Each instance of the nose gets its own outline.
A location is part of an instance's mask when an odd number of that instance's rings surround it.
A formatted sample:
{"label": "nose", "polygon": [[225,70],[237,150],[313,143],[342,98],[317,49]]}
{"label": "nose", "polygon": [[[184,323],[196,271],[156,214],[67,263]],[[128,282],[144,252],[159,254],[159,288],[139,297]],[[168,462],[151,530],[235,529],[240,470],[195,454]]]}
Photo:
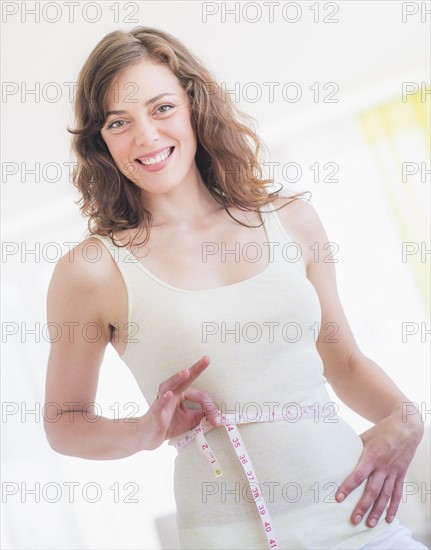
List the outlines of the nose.
{"label": "nose", "polygon": [[136,120],[135,127],[135,137],[136,145],[139,146],[152,145],[155,141],[159,139],[158,129],[157,131],[156,123],[150,119],[144,116],[143,116]]}

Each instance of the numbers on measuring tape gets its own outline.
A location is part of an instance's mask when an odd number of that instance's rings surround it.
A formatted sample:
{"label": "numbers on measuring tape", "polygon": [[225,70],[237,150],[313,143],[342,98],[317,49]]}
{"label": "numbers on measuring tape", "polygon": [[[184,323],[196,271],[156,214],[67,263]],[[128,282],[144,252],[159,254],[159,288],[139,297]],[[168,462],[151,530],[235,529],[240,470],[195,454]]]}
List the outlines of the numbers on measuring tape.
{"label": "numbers on measuring tape", "polygon": [[[259,489],[259,483],[250,458],[240,436],[237,425],[245,423],[244,418],[240,415],[239,420],[232,421],[223,425],[229,434],[229,438],[239,460],[246,475],[266,536],[270,548],[276,550],[279,548],[275,536],[274,529],[271,523],[270,511],[267,507],[264,498]],[[204,456],[211,464],[216,478],[222,475],[222,471],[215,456],[205,438],[204,434],[213,428],[202,420],[199,426],[190,431],[182,440],[175,444],[178,451],[196,439],[197,448],[203,451]],[[323,412],[318,410],[319,404],[315,403],[313,406],[301,407],[296,407],[301,411],[298,419],[311,418],[316,422],[323,417],[323,421],[331,422],[336,415],[337,411],[335,407],[330,408],[327,403],[323,408]],[[262,422],[278,420],[286,420],[285,415],[281,414],[277,415],[273,412],[271,416],[269,415],[260,417],[254,422]],[[231,430],[236,430],[236,434],[230,434]],[[226,416],[225,420],[230,417]]]}
{"label": "numbers on measuring tape", "polygon": [[251,489],[253,497],[256,500],[258,500],[260,497],[261,496],[257,487],[252,487]]}

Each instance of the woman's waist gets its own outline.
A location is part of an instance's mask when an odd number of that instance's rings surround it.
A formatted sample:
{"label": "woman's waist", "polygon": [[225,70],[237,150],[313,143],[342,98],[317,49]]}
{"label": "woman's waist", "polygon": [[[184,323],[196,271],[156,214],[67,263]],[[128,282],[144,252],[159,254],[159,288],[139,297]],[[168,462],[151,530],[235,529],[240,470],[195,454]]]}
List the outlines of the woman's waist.
{"label": "woman's waist", "polygon": [[245,520],[255,516],[255,509],[265,502],[272,515],[295,513],[299,510],[320,505],[343,509],[346,523],[352,510],[350,501],[343,505],[335,501],[335,495],[340,485],[356,466],[363,448],[361,438],[341,419],[336,423],[326,423],[307,420],[293,424],[281,422],[238,426],[243,441],[254,466],[254,472],[251,477],[239,460],[224,429],[217,429],[208,433],[207,440],[217,458],[223,473],[220,477],[215,477],[211,468],[195,445],[190,445],[178,454],[175,465],[175,494],[181,524],[188,525],[188,517],[199,518],[197,523],[206,524],[219,521],[228,523]]}
{"label": "woman's waist", "polygon": [[[334,423],[338,422],[338,413],[339,407],[337,403],[331,400],[325,386],[320,385],[313,393],[314,397],[310,398],[310,392],[292,392],[286,397],[285,392],[271,398],[265,395],[256,396],[252,399],[245,397],[243,399],[233,398],[221,400],[214,399],[207,403],[199,404],[186,401],[185,405],[190,408],[203,410],[204,416],[210,414],[217,413],[222,427],[228,424],[254,425],[264,423],[274,424],[279,422],[291,425],[306,420],[310,420],[314,422]],[[199,423],[196,427],[184,433],[169,440],[168,444],[174,446],[179,450],[195,440],[196,432],[199,428]],[[201,423],[204,433],[215,428],[204,418]]]}
{"label": "woman's waist", "polygon": [[[307,486],[316,482],[340,484],[351,472],[356,465],[363,450],[362,440],[341,417],[329,415],[325,417],[309,418],[295,421],[289,420],[274,422],[252,423],[237,426],[245,449],[238,455],[224,426],[206,433],[206,440],[217,460],[222,471],[221,482],[232,483],[249,484],[241,463],[241,455],[244,459],[250,458],[255,468],[260,482],[266,482],[269,486],[273,482],[297,484],[301,490],[305,490]],[[186,479],[194,479],[202,483],[215,481],[213,470],[200,449],[197,442],[194,441],[179,451],[175,465],[177,475]]]}

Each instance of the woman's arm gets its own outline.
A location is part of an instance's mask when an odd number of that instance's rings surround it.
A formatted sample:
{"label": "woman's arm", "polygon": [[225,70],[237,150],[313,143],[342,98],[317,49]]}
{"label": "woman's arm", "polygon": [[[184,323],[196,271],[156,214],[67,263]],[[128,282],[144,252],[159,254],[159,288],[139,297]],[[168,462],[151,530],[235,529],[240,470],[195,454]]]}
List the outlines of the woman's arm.
{"label": "woman's arm", "polygon": [[[323,248],[329,240],[317,214],[311,204],[298,200],[279,210],[280,219],[293,240],[300,245],[307,270],[307,276],[317,291],[322,310],[321,331],[316,345],[324,365],[324,374],[338,396],[351,408],[377,425],[361,435],[364,445],[364,452],[356,468],[339,489],[336,497],[340,502],[356,487],[368,478],[365,491],[351,516],[355,524],[361,521],[368,509],[373,506],[366,523],[371,527],[373,519],[377,520],[381,515],[387,503],[391,501],[386,517],[389,522],[397,512],[402,492],[402,485],[407,468],[423,435],[423,425],[417,406],[415,414],[402,414],[406,412],[411,413],[414,406],[379,366],[361,352],[355,340],[341,305],[337,290],[334,264],[328,261],[328,249]],[[332,331],[336,327],[338,332],[331,338],[325,338],[325,323]],[[323,255],[315,254],[316,249],[321,251],[326,250]]]}
{"label": "woman's arm", "polygon": [[109,275],[111,268],[108,258],[101,253],[97,262],[86,261],[84,242],[60,259],[56,266],[49,286],[47,300],[47,317],[51,343],[45,390],[44,426],[48,442],[54,450],[62,454],[91,459],[113,459],[127,456],[136,453],[139,427],[137,422],[131,422],[126,419],[111,419],[95,415],[92,404],[95,400],[100,368],[106,348],[112,336],[108,320]]}
{"label": "woman's arm", "polygon": [[[118,459],[132,455],[142,450],[150,450],[158,447],[168,438],[181,434],[197,425],[204,414],[212,424],[217,425],[215,405],[211,407],[211,400],[207,393],[190,386],[210,363],[209,358],[203,357],[192,367],[184,369],[160,384],[159,390],[160,396],[143,416],[115,419],[111,419],[95,414],[94,402],[96,396],[99,373],[106,347],[111,339],[111,327],[117,323],[112,297],[121,292],[121,277],[109,252],[97,240],[93,243],[99,247],[98,261],[86,261],[85,240],[57,263],[48,289],[47,312],[51,342],[46,381],[44,427],[49,444],[56,451],[62,454],[95,460]],[[201,409],[187,409],[184,404],[186,400],[201,404]]]}
{"label": "woman's arm", "polygon": [[[284,209],[287,216],[294,211],[295,222],[301,226],[294,232],[300,232],[300,244],[307,269],[307,276],[315,288],[319,297],[322,312],[321,327],[325,327],[326,323],[333,323],[328,326],[328,334],[336,326],[337,332],[330,338],[326,338],[325,329],[322,329],[316,345],[324,364],[325,376],[339,397],[351,408],[372,422],[378,422],[409,400],[377,364],[362,353],[356,342],[342,307],[337,289],[334,263],[329,260],[330,249],[324,248],[329,240],[316,212],[310,204],[303,201],[296,201]],[[317,255],[316,250],[320,251]]]}

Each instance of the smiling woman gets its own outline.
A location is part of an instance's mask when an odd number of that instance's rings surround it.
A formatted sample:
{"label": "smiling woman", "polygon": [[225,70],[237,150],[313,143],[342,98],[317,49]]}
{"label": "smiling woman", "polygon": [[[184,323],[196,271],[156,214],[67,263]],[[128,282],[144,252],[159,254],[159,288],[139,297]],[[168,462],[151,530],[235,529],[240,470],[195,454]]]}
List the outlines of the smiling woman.
{"label": "smiling woman", "polygon": [[[65,403],[57,419],[45,424],[48,441],[57,452],[89,459],[116,459],[157,448],[167,440],[180,451],[175,462],[175,495],[181,548],[393,548],[424,548],[394,519],[401,497],[404,475],[424,432],[419,411],[380,368],[360,351],[344,314],[337,291],[333,264],[314,254],[317,246],[327,249],[328,239],[315,210],[298,196],[271,190],[272,181],[263,178],[260,163],[261,141],[200,62],[177,39],[157,29],[139,27],[129,32],[112,32],[98,44],[80,72],[73,146],[78,162],[73,181],[82,195],[82,212],[89,217],[89,237],[58,262],[48,292],[49,325],[65,322],[97,323],[101,336],[97,341],[57,339],[51,344],[46,387],[46,402]],[[134,375],[150,409],[131,424],[98,416],[98,422],[87,422],[89,403],[94,402],[103,353],[110,342]],[[376,425],[360,436],[339,416],[326,388],[326,381],[349,406]],[[90,242],[100,250],[97,262],[87,260],[84,248]],[[281,252],[293,246],[300,254],[288,257]],[[143,231],[144,241],[129,248]],[[133,338],[131,327],[138,330],[139,338]],[[79,414],[86,407],[87,417]]]}
{"label": "smiling woman", "polygon": [[[170,164],[169,174],[179,169],[184,171],[176,175],[177,181],[185,176],[184,170],[192,170],[194,179],[198,177],[218,204],[234,206],[240,209],[256,209],[277,195],[268,191],[270,180],[263,178],[259,156],[264,146],[251,127],[252,118],[237,111],[229,97],[221,92],[220,87],[208,70],[176,39],[156,29],[148,29],[141,27],[129,33],[118,31],[109,34],[98,44],[81,70],[75,108],[78,127],[69,131],[75,135],[73,146],[78,162],[73,181],[82,195],[82,212],[89,217],[89,229],[100,234],[113,235],[114,231],[139,227],[148,237],[153,213],[143,199],[140,188],[145,184],[158,185],[169,176],[159,171]],[[168,147],[174,147],[168,163],[156,167],[155,156]],[[150,180],[144,176],[146,171],[156,172],[160,175]],[[138,162],[150,155],[150,161]]]}
{"label": "smiling woman", "polygon": [[[186,181],[195,186],[199,177],[199,172],[194,162],[197,148],[197,143],[191,121],[190,108],[187,95],[170,69],[150,61],[143,61],[123,70],[117,78],[115,88],[108,93],[106,122],[100,132],[114,160],[122,173],[141,189],[147,192],[149,198],[154,194],[162,194],[174,189],[181,181]],[[131,82],[135,88],[132,100],[128,91]],[[162,93],[156,93],[160,90],[170,90]],[[119,113],[123,118],[117,118]],[[150,203],[147,208],[151,211]]]}

